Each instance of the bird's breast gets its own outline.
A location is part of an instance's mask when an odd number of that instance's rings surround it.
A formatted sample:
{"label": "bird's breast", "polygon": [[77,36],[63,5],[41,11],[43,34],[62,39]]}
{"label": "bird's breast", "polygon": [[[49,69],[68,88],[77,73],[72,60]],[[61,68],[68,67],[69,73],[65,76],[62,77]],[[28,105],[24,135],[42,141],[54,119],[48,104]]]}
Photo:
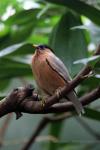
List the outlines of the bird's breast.
{"label": "bird's breast", "polygon": [[59,74],[53,70],[52,69],[47,63],[46,61],[46,57],[40,59],[39,60],[37,59],[32,62],[32,67],[33,73],[35,76],[38,86],[45,92],[50,93],[48,94],[53,94],[57,88],[62,87],[65,85],[65,81],[60,77],[62,76],[59,76]]}

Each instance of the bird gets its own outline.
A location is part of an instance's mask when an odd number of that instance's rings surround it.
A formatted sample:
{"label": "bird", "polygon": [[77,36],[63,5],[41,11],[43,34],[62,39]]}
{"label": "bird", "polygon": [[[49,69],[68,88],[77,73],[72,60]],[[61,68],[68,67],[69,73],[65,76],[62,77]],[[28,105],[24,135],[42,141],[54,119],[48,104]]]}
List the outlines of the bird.
{"label": "bird", "polygon": [[[70,76],[67,68],[61,60],[61,59],[57,57],[54,53],[54,52],[49,46],[45,45],[33,45],[33,46],[35,49],[35,51],[33,55],[32,56],[32,60],[31,65],[33,74],[35,78],[37,84],[40,90],[42,90],[43,93],[45,93],[45,95],[50,96],[54,94],[58,90],[60,94],[60,89],[65,86],[69,85],[70,81],[72,80]],[[82,105],[80,101],[79,101],[76,93],[74,89],[67,94],[66,95],[64,98],[71,101],[73,104],[77,113],[80,115],[84,112],[83,106]]]}

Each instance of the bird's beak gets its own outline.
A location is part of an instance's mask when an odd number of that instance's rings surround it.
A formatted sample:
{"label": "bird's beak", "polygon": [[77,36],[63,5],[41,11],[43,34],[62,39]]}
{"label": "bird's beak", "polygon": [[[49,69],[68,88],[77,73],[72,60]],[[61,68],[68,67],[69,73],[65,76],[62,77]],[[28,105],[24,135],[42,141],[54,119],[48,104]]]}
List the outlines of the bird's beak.
{"label": "bird's beak", "polygon": [[39,55],[40,51],[38,47],[38,45],[33,44],[34,49],[35,49],[37,57]]}
{"label": "bird's beak", "polygon": [[33,44],[33,46],[35,49],[39,46],[38,45]]}

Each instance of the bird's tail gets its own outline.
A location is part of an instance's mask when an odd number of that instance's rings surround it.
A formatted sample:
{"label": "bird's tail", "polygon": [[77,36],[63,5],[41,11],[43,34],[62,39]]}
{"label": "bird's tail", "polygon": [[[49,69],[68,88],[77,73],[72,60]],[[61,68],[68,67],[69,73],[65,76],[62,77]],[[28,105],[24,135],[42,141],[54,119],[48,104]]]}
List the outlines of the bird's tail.
{"label": "bird's tail", "polygon": [[82,115],[80,114],[84,113],[84,111],[83,107],[81,103],[78,99],[76,93],[73,91],[71,91],[71,92],[67,94],[67,96],[68,100],[72,101],[73,105],[74,105],[76,110],[79,115]]}

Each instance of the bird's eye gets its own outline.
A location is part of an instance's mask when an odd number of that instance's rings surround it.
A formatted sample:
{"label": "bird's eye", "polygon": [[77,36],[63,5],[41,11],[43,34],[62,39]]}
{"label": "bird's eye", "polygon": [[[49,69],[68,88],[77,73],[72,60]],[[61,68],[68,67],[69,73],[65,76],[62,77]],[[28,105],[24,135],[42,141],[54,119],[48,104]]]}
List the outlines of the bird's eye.
{"label": "bird's eye", "polygon": [[42,45],[37,46],[40,48],[38,49],[44,50],[46,48],[44,47],[46,46]]}
{"label": "bird's eye", "polygon": [[40,49],[44,49],[44,46],[42,45],[39,46]]}

